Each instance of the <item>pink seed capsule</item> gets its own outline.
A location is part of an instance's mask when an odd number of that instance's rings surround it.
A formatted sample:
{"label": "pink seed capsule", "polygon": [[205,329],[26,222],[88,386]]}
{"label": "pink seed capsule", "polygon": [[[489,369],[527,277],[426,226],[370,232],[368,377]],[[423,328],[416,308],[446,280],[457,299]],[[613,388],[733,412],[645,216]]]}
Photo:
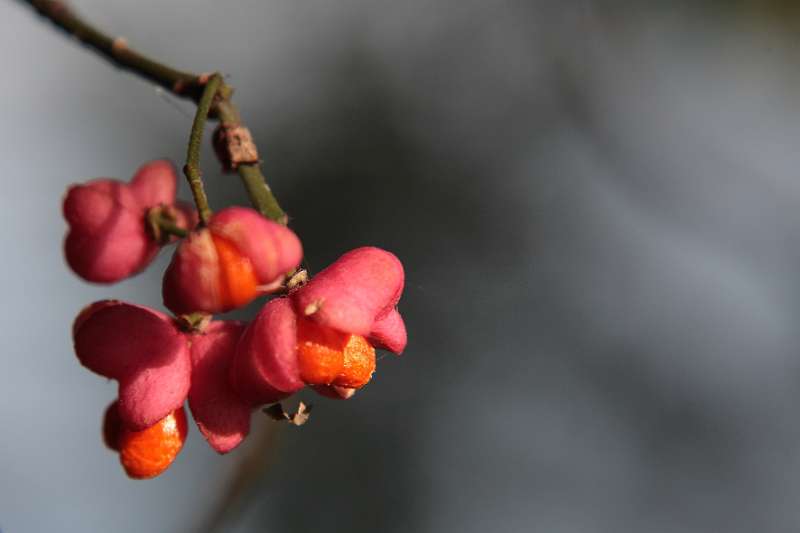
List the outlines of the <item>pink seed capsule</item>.
{"label": "pink seed capsule", "polygon": [[191,338],[192,381],[188,396],[190,409],[200,431],[213,449],[220,453],[227,453],[239,445],[249,432],[252,406],[237,395],[230,384],[229,373],[237,343],[245,329],[246,325],[240,322],[216,321],[210,324],[203,333],[194,334]]}
{"label": "pink seed capsule", "polygon": [[90,182],[84,185],[75,185],[68,190],[63,206],[64,216],[71,227],[64,243],[65,255],[70,268],[87,281],[105,283],[114,282],[134,274],[149,264],[159,247],[147,234],[143,217],[143,212],[134,195],[124,183],[104,179]]}
{"label": "pink seed capsule", "polygon": [[[169,206],[175,203],[176,177],[174,169],[170,163],[165,161],[155,161],[142,166],[129,184],[110,179],[100,179],[69,187],[63,203],[63,214],[70,227],[64,245],[66,260],[74,272],[88,281],[102,283],[116,282],[142,270],[150,263],[159,250],[159,245],[146,230],[145,215],[149,208],[162,205]],[[178,225],[189,224],[191,216],[179,215]]]}
{"label": "pink seed capsule", "polygon": [[182,405],[189,391],[191,372],[191,361],[186,338],[165,315],[148,308],[121,302],[97,302],[79,314],[74,327],[74,347],[80,362],[89,369],[101,375],[119,381],[119,416],[126,428],[137,431],[151,426]]}
{"label": "pink seed capsule", "polygon": [[383,317],[395,307],[403,290],[404,274],[402,265],[396,256],[389,252],[375,247],[363,247],[348,252],[315,276],[309,282],[292,293],[291,298],[298,315],[307,317],[321,325],[340,331],[365,336],[371,335],[376,319]]}
{"label": "pink seed capsule", "polygon": [[276,298],[267,303],[246,329],[237,346],[230,372],[230,380],[236,392],[253,406],[277,402],[302,389],[305,384],[301,379],[296,352],[297,334],[296,317],[288,298]]}
{"label": "pink seed capsule", "polygon": [[177,314],[186,314],[198,311],[209,313],[220,313],[244,306],[258,296],[276,290],[282,283],[286,275],[298,266],[302,258],[302,249],[299,239],[290,229],[265,218],[250,208],[232,207],[220,211],[213,215],[207,227],[194,232],[180,244],[164,276],[162,291],[165,306]]}
{"label": "pink seed capsule", "polygon": [[374,347],[385,349],[399,355],[403,352],[407,343],[407,334],[405,325],[401,316],[397,310],[393,308],[383,316],[379,318],[373,323],[372,330],[367,338]]}
{"label": "pink seed capsule", "polygon": [[170,205],[175,203],[177,188],[177,176],[174,165],[168,160],[154,160],[143,165],[137,170],[130,182],[130,188],[141,206],[148,208],[163,205]]}

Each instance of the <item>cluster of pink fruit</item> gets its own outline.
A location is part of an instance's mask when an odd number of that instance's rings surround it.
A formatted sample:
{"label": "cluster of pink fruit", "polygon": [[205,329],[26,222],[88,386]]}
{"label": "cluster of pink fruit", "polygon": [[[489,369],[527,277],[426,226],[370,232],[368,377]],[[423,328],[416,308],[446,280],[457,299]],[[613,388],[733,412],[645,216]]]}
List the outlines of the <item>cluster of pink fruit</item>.
{"label": "cluster of pink fruit", "polygon": [[[70,187],[62,206],[70,228],[65,243],[66,258],[73,271],[88,281],[110,283],[144,270],[163,245],[176,240],[175,234],[184,235],[163,278],[163,301],[175,318],[145,307],[108,299],[89,305],[77,316],[73,328],[75,352],[84,367],[119,382],[119,397],[105,412],[104,434],[107,445],[118,452],[127,474],[136,478],[154,477],[168,468],[182,447],[186,434],[185,399],[201,433],[215,450],[224,454],[239,445],[249,432],[251,412],[257,407],[280,401],[307,386],[328,397],[346,399],[369,381],[375,369],[376,347],[400,354],[406,346],[406,329],[396,306],[403,290],[404,274],[400,261],[391,253],[371,246],[352,250],[308,281],[295,274],[303,256],[300,241],[292,231],[248,208],[232,207],[216,212],[206,224],[198,224],[195,212],[175,201],[177,176],[170,162],[154,161],[139,169],[129,184],[105,178]],[[267,293],[276,294],[250,323],[210,319],[212,315],[238,308]],[[171,226],[173,232],[158,231]]]}

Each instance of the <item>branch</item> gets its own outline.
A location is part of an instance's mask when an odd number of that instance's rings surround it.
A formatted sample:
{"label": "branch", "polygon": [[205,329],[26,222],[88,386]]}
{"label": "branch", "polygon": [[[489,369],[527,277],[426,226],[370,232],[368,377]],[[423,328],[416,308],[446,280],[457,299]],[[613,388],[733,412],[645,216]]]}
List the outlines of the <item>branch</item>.
{"label": "branch", "polygon": [[198,82],[199,76],[192,73],[180,71],[155,61],[129,48],[123,37],[112,37],[100,31],[84,21],[73,12],[66,3],[58,0],[22,0],[35,8],[40,14],[66,33],[73,36],[119,68],[131,71],[154,82],[178,96],[197,100],[203,87]]}
{"label": "branch", "polygon": [[[251,202],[263,216],[285,225],[287,224],[287,216],[281,208],[266,182],[260,168],[260,164],[256,163],[242,163],[235,167],[246,189]],[[242,125],[239,112],[229,99],[222,99],[216,106],[215,110],[223,128],[236,128]]]}
{"label": "branch", "polygon": [[[187,98],[197,102],[201,99],[205,83],[204,77],[194,73],[181,71],[158,62],[131,49],[123,37],[112,37],[100,31],[74,13],[65,2],[58,0],[21,0],[34,8],[43,16],[64,32],[75,37],[85,45],[116,66],[154,82],[177,96]],[[237,169],[252,204],[261,214],[279,223],[286,224],[287,218],[268,186],[258,163],[238,165]],[[211,110],[212,116],[215,114],[226,124],[240,125],[239,111],[230,100],[233,89],[224,83],[218,90],[220,98]]]}

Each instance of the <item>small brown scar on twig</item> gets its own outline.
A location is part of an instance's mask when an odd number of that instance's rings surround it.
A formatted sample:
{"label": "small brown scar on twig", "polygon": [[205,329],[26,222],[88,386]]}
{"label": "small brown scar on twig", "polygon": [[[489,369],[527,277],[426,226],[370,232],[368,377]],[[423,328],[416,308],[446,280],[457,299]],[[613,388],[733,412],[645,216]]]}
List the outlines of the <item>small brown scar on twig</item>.
{"label": "small brown scar on twig", "polygon": [[172,88],[172,92],[176,94],[182,94],[185,89],[187,85],[185,81],[183,80],[178,80],[173,84]]}
{"label": "small brown scar on twig", "polygon": [[56,17],[63,14],[69,13],[69,9],[66,3],[58,0],[53,0],[50,4],[49,10],[51,15]]}
{"label": "small brown scar on twig", "polygon": [[240,125],[224,124],[218,126],[213,135],[213,144],[224,171],[229,172],[235,171],[240,165],[259,164],[260,160],[257,148],[251,133],[248,128]]}
{"label": "small brown scar on twig", "polygon": [[111,51],[113,55],[118,55],[128,50],[128,40],[121,36],[114,39],[111,46]]}

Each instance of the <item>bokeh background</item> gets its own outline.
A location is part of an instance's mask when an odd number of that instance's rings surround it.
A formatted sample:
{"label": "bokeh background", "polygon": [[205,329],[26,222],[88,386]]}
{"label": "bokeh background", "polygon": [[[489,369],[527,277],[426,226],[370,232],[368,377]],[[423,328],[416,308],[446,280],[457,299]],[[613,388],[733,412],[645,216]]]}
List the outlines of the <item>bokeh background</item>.
{"label": "bokeh background", "polygon": [[[165,251],[150,270],[115,287],[85,285],[68,271],[62,260],[60,200],[67,184],[102,175],[127,179],[145,159],[183,158],[193,107],[126,73],[119,72],[47,25],[20,1],[0,3],[0,149],[2,273],[0,409],[0,529],[5,533],[42,532],[511,532],[782,532],[800,528],[800,258],[800,13],[795,2],[451,0],[233,0],[221,3],[204,0],[72,1],[91,20],[165,62],[196,71],[221,70],[238,89],[236,98],[261,149],[266,175],[304,241],[310,266],[318,270],[351,247],[372,243],[399,254],[409,277],[400,308],[410,329],[410,346],[402,358],[384,357],[372,383],[348,403],[316,399],[311,422],[302,428],[279,426],[256,413],[253,434],[244,447],[222,458],[211,451],[193,427],[185,450],[167,474],[148,482],[129,481],[99,439],[100,418],[116,387],[81,368],[72,353],[69,329],[75,313],[89,301],[111,296],[160,307],[160,276],[171,255]],[[203,163],[213,207],[247,202],[236,177],[220,175],[209,153]]]}

